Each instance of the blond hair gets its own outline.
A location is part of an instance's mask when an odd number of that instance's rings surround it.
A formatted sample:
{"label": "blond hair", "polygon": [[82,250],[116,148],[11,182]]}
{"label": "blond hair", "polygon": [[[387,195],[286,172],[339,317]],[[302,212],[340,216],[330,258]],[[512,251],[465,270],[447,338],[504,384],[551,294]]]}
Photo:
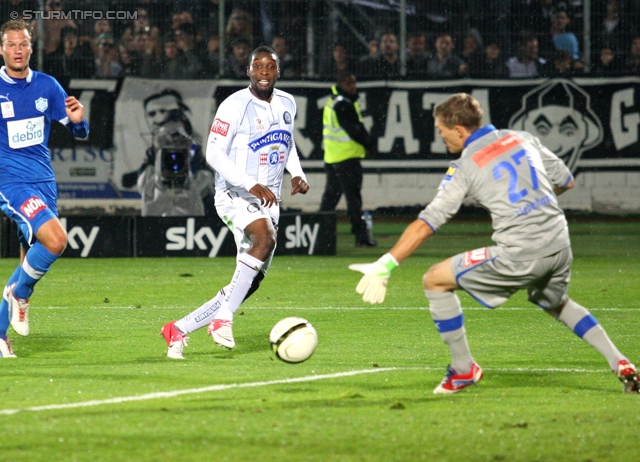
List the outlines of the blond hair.
{"label": "blond hair", "polygon": [[29,36],[30,41],[33,34],[30,24],[22,20],[18,19],[16,20],[11,20],[3,24],[0,29],[0,45],[4,45],[4,36],[8,31],[12,31],[21,32],[26,30]]}
{"label": "blond hair", "polygon": [[434,110],[434,117],[439,119],[446,127],[451,128],[457,125],[465,127],[470,133],[481,127],[482,122],[483,112],[478,101],[470,95],[466,93],[459,93],[453,95],[443,102],[437,105]]}

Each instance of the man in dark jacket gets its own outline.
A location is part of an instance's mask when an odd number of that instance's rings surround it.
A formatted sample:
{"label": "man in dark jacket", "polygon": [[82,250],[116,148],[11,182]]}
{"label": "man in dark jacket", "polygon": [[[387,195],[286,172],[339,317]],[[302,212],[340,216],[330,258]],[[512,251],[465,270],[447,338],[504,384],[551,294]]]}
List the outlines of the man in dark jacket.
{"label": "man in dark jacket", "polygon": [[326,184],[319,211],[334,211],[343,193],[346,199],[348,216],[351,224],[351,231],[355,236],[357,246],[373,247],[377,244],[372,238],[363,216],[361,191],[363,176],[363,172],[360,160],[375,150],[375,139],[367,131],[362,122],[363,118],[359,108],[356,77],[348,72],[338,76],[336,83],[332,88],[332,95],[325,105],[323,113],[323,140]]}
{"label": "man in dark jacket", "polygon": [[370,56],[359,62],[356,68],[356,75],[361,79],[373,80],[376,79],[396,79],[401,78],[400,67],[400,53],[398,40],[396,35],[391,32],[385,32],[380,39],[380,54],[376,56]]}

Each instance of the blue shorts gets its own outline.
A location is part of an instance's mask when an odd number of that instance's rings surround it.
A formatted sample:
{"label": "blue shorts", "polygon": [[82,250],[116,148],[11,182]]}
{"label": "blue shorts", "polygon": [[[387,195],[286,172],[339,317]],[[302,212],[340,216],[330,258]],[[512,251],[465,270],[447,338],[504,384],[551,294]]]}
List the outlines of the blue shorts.
{"label": "blue shorts", "polygon": [[35,241],[36,233],[44,223],[58,216],[57,203],[57,185],[55,181],[39,183],[11,183],[0,186],[0,208],[18,227],[18,236],[22,247],[31,246]]}

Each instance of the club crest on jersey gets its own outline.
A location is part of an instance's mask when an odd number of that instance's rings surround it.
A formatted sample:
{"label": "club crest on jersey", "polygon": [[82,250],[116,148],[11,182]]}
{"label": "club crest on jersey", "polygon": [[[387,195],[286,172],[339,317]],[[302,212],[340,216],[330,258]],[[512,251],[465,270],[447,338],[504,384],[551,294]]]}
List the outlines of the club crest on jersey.
{"label": "club crest on jersey", "polygon": [[34,218],[38,213],[47,208],[48,208],[44,201],[38,197],[32,196],[25,201],[20,207],[21,212],[30,220]]}
{"label": "club crest on jersey", "polygon": [[45,112],[48,107],[48,100],[45,98],[40,97],[40,98],[35,101],[35,105],[36,109],[40,112]]}
{"label": "club crest on jersey", "polygon": [[440,184],[440,188],[444,189],[449,182],[453,179],[453,177],[457,170],[457,166],[455,164],[451,164],[447,170],[443,179]]}
{"label": "club crest on jersey", "polygon": [[269,164],[272,165],[277,165],[279,162],[279,153],[276,151],[272,151],[269,155]]}
{"label": "club crest on jersey", "polygon": [[468,251],[463,254],[463,263],[464,267],[468,267],[473,266],[486,260],[488,257],[487,247],[478,249]]}
{"label": "club crest on jersey", "polygon": [[276,165],[279,163],[284,163],[285,153],[286,152],[282,151],[278,152],[278,146],[273,146],[270,153],[260,153],[260,165]]}
{"label": "club crest on jersey", "polygon": [[213,123],[211,128],[211,132],[219,134],[226,137],[230,126],[230,124],[223,121],[217,118],[216,118]]}
{"label": "club crest on jersey", "polygon": [[285,123],[287,124],[291,124],[292,123],[292,119],[291,114],[287,111],[286,110],[283,114],[283,118]]}
{"label": "club crest on jersey", "polygon": [[453,164],[448,168],[448,169],[445,174],[444,180],[446,181],[450,181],[453,177],[455,173],[457,170],[457,166]]}

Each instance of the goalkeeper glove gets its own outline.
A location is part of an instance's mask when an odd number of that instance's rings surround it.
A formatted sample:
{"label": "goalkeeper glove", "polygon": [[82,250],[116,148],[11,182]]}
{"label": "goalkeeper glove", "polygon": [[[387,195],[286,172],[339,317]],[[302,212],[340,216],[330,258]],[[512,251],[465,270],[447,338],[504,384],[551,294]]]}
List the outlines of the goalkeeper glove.
{"label": "goalkeeper glove", "polygon": [[386,293],[386,286],[391,273],[399,264],[391,254],[387,253],[374,263],[368,264],[353,264],[348,267],[352,270],[362,272],[364,275],[359,282],[356,288],[356,292],[363,295],[363,301],[373,304],[380,303],[384,301]]}

